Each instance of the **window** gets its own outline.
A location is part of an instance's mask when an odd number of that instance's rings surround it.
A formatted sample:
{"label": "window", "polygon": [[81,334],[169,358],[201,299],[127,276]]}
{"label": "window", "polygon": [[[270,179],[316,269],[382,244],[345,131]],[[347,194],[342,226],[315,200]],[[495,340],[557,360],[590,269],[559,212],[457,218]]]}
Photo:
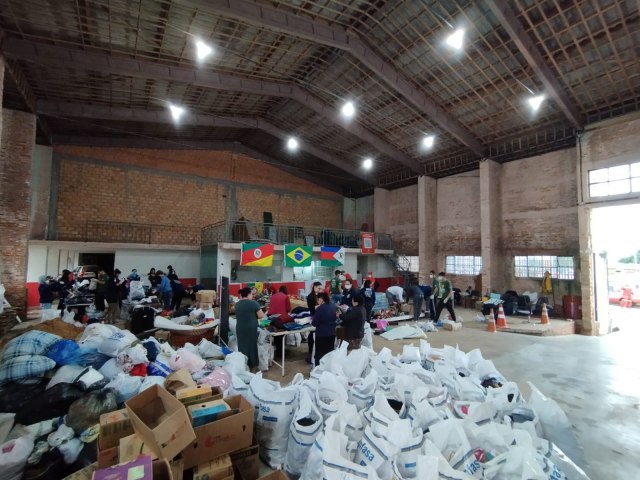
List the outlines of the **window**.
{"label": "window", "polygon": [[589,193],[590,197],[601,197],[615,195],[621,195],[631,193],[640,192],[640,162],[595,170],[589,171]]}
{"label": "window", "polygon": [[330,279],[333,277],[335,270],[339,267],[329,267],[321,266],[321,260],[313,260],[310,267],[294,267],[293,270],[294,277],[296,281],[311,280],[317,279],[321,281]]}
{"label": "window", "polygon": [[482,268],[482,256],[445,256],[445,271],[447,274],[470,275],[474,276],[479,274]]}
{"label": "window", "polygon": [[515,256],[515,277],[544,278],[544,271],[549,271],[552,278],[567,280],[571,280],[575,279],[574,261],[573,257],[567,256]]}
{"label": "window", "polygon": [[398,263],[401,270],[410,272],[415,273],[419,272],[419,256],[400,256],[398,259]]}

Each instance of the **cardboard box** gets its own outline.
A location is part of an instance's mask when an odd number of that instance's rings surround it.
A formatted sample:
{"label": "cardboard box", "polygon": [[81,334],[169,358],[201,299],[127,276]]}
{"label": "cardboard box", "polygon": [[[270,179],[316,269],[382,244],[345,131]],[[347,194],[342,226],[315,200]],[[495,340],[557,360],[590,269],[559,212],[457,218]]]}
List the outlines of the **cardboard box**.
{"label": "cardboard box", "polygon": [[87,466],[82,469],[77,471],[66,477],[62,480],[91,480],[94,472],[99,469],[97,461]]}
{"label": "cardboard box", "polygon": [[196,293],[196,302],[201,303],[207,303],[211,304],[216,302],[217,294],[215,290],[201,290],[197,292]]}
{"label": "cardboard box", "polygon": [[133,434],[133,428],[126,409],[123,409],[100,415],[100,428],[99,441],[101,449],[107,449],[118,446],[120,439]]}
{"label": "cardboard box", "polygon": [[119,461],[115,461],[118,463],[130,462],[142,455],[147,455],[156,460],[158,457],[150,448],[138,434],[134,434],[120,440],[119,448],[117,446]]}
{"label": "cardboard box", "polygon": [[153,480],[175,480],[173,476],[173,472],[169,463],[166,459],[157,459],[152,462],[152,470]]}
{"label": "cardboard box", "polygon": [[185,407],[179,401],[160,386],[155,385],[128,400],[125,404],[134,430],[158,457],[172,459],[186,447],[194,442],[196,436],[192,427]]}
{"label": "cardboard box", "polygon": [[198,400],[194,400],[190,401],[184,400],[180,401],[187,407],[204,402],[210,402],[216,400],[223,399],[223,394],[222,390],[218,387],[212,387],[212,394],[209,396]]}
{"label": "cardboard box", "polygon": [[179,457],[169,462],[170,469],[172,474],[173,480],[183,480],[184,463],[182,458]]}
{"label": "cardboard box", "polygon": [[287,475],[281,470],[279,470],[270,473],[259,478],[258,480],[289,480]]}
{"label": "cardboard box", "polygon": [[192,420],[192,425],[195,427],[204,425],[225,417],[231,414],[231,408],[221,399],[204,402],[200,402],[187,408],[189,415]]}
{"label": "cardboard box", "polygon": [[462,329],[463,328],[461,322],[444,322],[443,325],[444,330],[453,331],[457,331]]}
{"label": "cardboard box", "polygon": [[211,460],[222,455],[242,449],[252,444],[254,417],[254,408],[240,395],[225,398],[226,402],[232,410],[239,409],[237,413],[209,424],[194,428],[196,440],[189,445],[183,450],[184,468],[188,469]]}
{"label": "cardboard box", "polygon": [[97,470],[93,475],[93,480],[128,480],[132,479],[141,480],[153,480],[154,478],[152,466],[152,459],[148,456],[141,456],[135,460],[135,461],[117,465],[104,469]]}
{"label": "cardboard box", "polygon": [[165,387],[169,392],[174,393],[181,389],[192,388],[198,387],[196,383],[193,379],[189,371],[185,369],[181,369],[172,373],[166,377],[165,382]]}
{"label": "cardboard box", "polygon": [[196,466],[193,470],[193,480],[222,480],[230,477],[233,478],[233,469],[231,460],[228,454],[226,454],[210,461]]}
{"label": "cardboard box", "polygon": [[212,387],[205,385],[198,385],[194,387],[183,388],[176,390],[175,397],[183,403],[187,402],[199,402],[203,399],[212,396]]}
{"label": "cardboard box", "polygon": [[196,308],[203,310],[208,310],[213,308],[213,303],[200,302],[196,302]]}
{"label": "cardboard box", "polygon": [[102,469],[115,465],[119,463],[119,447],[117,446],[103,449],[100,444],[100,440],[96,441],[97,455],[97,459],[98,467]]}
{"label": "cardboard box", "polygon": [[252,445],[248,447],[232,452],[230,456],[233,466],[236,480],[256,480],[259,476],[261,461],[259,457],[259,446],[256,438],[254,435]]}

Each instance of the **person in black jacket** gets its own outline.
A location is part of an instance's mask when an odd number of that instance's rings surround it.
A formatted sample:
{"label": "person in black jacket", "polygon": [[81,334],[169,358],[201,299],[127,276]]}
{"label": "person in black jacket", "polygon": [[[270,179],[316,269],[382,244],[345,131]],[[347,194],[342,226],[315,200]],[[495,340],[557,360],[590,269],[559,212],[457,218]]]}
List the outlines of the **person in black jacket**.
{"label": "person in black jacket", "polygon": [[424,298],[423,292],[417,284],[413,284],[407,288],[407,298],[411,297],[413,300],[413,318],[416,322],[418,320],[422,312],[422,306]]}
{"label": "person in black jacket", "polygon": [[43,275],[39,277],[39,284],[38,289],[40,300],[40,305],[41,309],[48,309],[52,308],[52,304],[54,296],[54,288],[51,282],[51,278],[47,276]]}
{"label": "person in black jacket", "polygon": [[65,300],[71,290],[72,290],[74,282],[71,279],[71,272],[66,269],[62,271],[62,274],[58,281],[59,300],[58,307],[61,312],[65,310]]}
{"label": "person in black jacket", "polygon": [[366,280],[360,293],[363,298],[364,304],[367,314],[367,320],[370,321],[371,319],[371,313],[376,301],[375,289],[371,287],[371,280]]}
{"label": "person in black jacket", "polygon": [[355,349],[359,349],[361,346],[361,342],[364,336],[364,325],[367,318],[367,313],[364,304],[363,297],[358,293],[352,297],[352,308],[345,313],[342,326],[345,328],[345,336],[344,340],[348,342],[348,351]]}
{"label": "person in black jacket", "polygon": [[329,296],[326,292],[322,292],[317,295],[318,305],[313,316],[312,325],[316,327],[315,336],[315,366],[319,365],[321,358],[334,349],[336,332],[336,321],[338,313],[338,309],[336,305],[330,302]]}
{"label": "person in black jacket", "polygon": [[[322,283],[318,281],[313,283],[311,292],[306,297],[307,304],[310,314],[312,318],[315,313],[318,302],[317,296],[322,292]],[[308,344],[308,355],[306,359],[307,363],[313,364],[312,358],[315,338],[314,337],[314,332],[310,332],[307,340]]]}
{"label": "person in black jacket", "polygon": [[108,278],[105,290],[105,298],[107,302],[107,309],[105,319],[106,324],[116,324],[116,318],[119,318],[120,312],[120,285],[121,281],[119,277],[120,272],[117,268],[114,272],[114,276]]}

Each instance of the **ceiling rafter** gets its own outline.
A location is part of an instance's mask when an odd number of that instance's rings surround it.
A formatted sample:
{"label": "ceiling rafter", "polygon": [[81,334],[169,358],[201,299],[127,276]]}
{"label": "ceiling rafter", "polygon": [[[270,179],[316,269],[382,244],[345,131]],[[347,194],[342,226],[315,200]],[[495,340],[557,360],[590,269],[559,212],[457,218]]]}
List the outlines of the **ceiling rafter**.
{"label": "ceiling rafter", "polygon": [[547,92],[575,128],[582,129],[583,121],[576,107],[557,80],[555,75],[532,40],[527,33],[508,2],[501,0],[487,0],[487,4],[502,26],[516,45],[518,49],[532,69],[537,73]]}
{"label": "ceiling rafter", "polygon": [[390,87],[435,123],[455,137],[477,155],[483,156],[485,149],[479,140],[462,124],[422,91],[400,71],[371,48],[357,34],[336,26],[331,26],[324,23],[246,0],[181,0],[181,3],[203,10],[266,27],[277,31],[347,51],[379,76]]}
{"label": "ceiling rafter", "polygon": [[[127,108],[52,102],[38,102],[38,113],[45,116],[83,118],[120,121],[133,121],[164,124],[172,122],[168,111],[159,111]],[[261,117],[229,117],[187,113],[180,119],[180,123],[185,125],[224,128],[240,128],[261,130],[277,138],[287,140],[290,135]],[[308,143],[301,142],[300,148],[310,154],[372,185],[374,181],[371,177],[363,173],[349,169],[347,164],[340,158]]]}
{"label": "ceiling rafter", "polygon": [[308,107],[322,117],[373,147],[379,152],[408,167],[416,173],[425,173],[419,162],[409,157],[398,149],[383,140],[355,121],[350,122],[341,120],[336,112],[335,107],[328,105],[307,90],[295,84],[257,80],[220,73],[205,72],[190,68],[165,65],[123,57],[118,57],[99,52],[92,52],[20,40],[13,38],[7,38],[3,47],[4,52],[7,57],[53,67],[70,68],[82,68],[109,74],[115,74],[187,83],[206,88],[280,97],[294,100]]}

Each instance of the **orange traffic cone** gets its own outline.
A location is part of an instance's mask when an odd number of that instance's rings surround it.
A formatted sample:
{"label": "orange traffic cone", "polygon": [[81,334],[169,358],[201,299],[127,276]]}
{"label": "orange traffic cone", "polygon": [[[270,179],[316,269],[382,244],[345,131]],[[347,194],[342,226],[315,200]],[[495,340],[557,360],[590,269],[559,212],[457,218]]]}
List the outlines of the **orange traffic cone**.
{"label": "orange traffic cone", "polygon": [[502,304],[500,304],[499,307],[498,311],[498,315],[496,324],[497,328],[506,328],[508,327],[505,314],[503,308]]}
{"label": "orange traffic cone", "polygon": [[547,305],[543,303],[542,308],[541,316],[541,320],[540,324],[544,325],[550,323],[547,309]]}
{"label": "orange traffic cone", "polygon": [[490,314],[487,326],[487,331],[490,332],[495,333],[496,331],[496,326],[493,308],[490,310]]}

